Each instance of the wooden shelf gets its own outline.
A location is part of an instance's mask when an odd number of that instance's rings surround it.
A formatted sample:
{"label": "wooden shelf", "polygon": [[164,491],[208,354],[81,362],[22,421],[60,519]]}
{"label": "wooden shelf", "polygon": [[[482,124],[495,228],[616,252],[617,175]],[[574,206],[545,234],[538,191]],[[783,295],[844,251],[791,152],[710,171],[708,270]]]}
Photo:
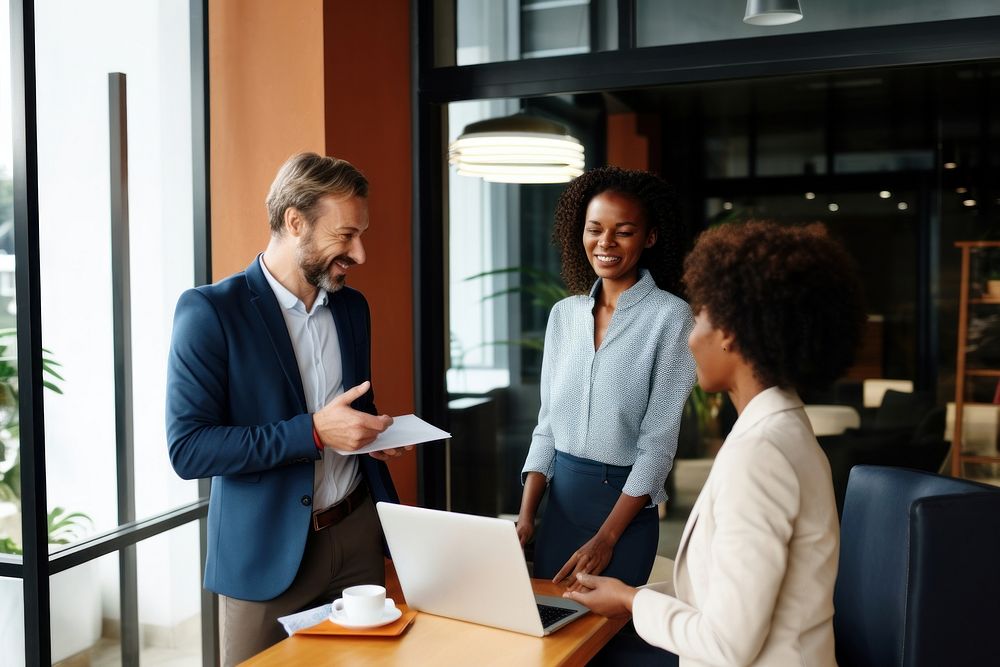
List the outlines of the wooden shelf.
{"label": "wooden shelf", "polygon": [[995,248],[1000,248],[1000,241],[958,241],[954,243],[955,247],[964,249]]}
{"label": "wooden shelf", "polygon": [[1000,370],[996,369],[982,369],[978,368],[972,369],[965,369],[965,376],[978,377],[996,377],[1000,378]]}
{"label": "wooden shelf", "polygon": [[993,456],[971,455],[963,454],[960,458],[961,463],[983,463],[987,464],[992,463],[1000,463],[1000,456]]}
{"label": "wooden shelf", "polygon": [[966,398],[966,383],[969,378],[1000,378],[1000,368],[967,368],[968,342],[970,311],[974,305],[1000,305],[1000,297],[996,297],[982,291],[984,284],[974,286],[970,278],[973,265],[973,256],[979,252],[988,253],[988,257],[980,257],[980,260],[996,260],[1000,253],[1000,241],[959,241],[954,244],[961,252],[961,284],[959,296],[958,331],[955,389],[955,409],[951,451],[951,472],[955,478],[963,475],[963,463],[1000,464],[1000,456],[984,456],[962,453],[965,407],[968,402]]}

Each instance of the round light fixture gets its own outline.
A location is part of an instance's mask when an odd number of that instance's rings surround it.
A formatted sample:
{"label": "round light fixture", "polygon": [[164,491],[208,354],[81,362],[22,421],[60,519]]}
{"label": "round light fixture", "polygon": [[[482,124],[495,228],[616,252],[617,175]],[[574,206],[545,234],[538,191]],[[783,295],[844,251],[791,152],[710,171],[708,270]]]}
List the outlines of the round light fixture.
{"label": "round light fixture", "polygon": [[898,202],[897,206],[898,210],[903,211],[907,210],[908,208],[908,203],[906,202],[900,201],[902,202]]}
{"label": "round light fixture", "polygon": [[952,170],[957,168],[957,163],[953,161],[948,161],[943,163],[943,168],[948,170]]}
{"label": "round light fixture", "polygon": [[449,147],[449,163],[455,165],[459,175],[479,177],[491,182],[514,183],[560,183],[569,181],[583,173],[584,163],[584,147],[562,124],[525,114],[516,114],[511,116],[480,121],[466,126],[463,132]]}
{"label": "round light fixture", "polygon": [[962,201],[963,205],[970,208],[976,206],[977,203],[975,199],[969,198]]}
{"label": "round light fixture", "polygon": [[745,13],[744,22],[748,24],[763,26],[772,26],[788,24],[796,22],[804,18],[798,0],[748,0]]}
{"label": "round light fixture", "polygon": [[810,191],[811,192],[806,192],[804,195],[805,199],[809,200],[813,200],[817,197],[815,193]]}
{"label": "round light fixture", "polygon": [[839,211],[839,205],[836,203],[829,203],[827,209],[831,212],[835,212]]}
{"label": "round light fixture", "polygon": [[733,208],[733,203],[729,201],[727,201],[723,203],[722,208],[727,211],[732,210]]}
{"label": "round light fixture", "polygon": [[883,190],[879,192],[879,197],[882,199],[888,199],[892,196],[890,191],[887,190]]}

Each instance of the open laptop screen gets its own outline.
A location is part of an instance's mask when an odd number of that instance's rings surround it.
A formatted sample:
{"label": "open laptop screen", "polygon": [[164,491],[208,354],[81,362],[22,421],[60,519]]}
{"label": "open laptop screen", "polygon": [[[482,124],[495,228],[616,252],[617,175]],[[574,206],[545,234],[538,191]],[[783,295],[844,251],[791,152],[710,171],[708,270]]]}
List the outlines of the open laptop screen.
{"label": "open laptop screen", "polygon": [[[545,634],[514,525],[506,520],[378,502],[377,508],[399,580],[408,605],[421,611],[538,636]],[[558,598],[544,598],[547,605],[571,610],[572,614],[555,625],[560,626],[587,612],[585,608],[571,601]]]}

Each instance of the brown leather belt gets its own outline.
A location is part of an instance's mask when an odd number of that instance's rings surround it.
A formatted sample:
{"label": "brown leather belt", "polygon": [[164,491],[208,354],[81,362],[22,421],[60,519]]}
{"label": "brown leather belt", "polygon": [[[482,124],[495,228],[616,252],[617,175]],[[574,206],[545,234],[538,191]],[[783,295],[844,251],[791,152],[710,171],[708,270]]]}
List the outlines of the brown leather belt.
{"label": "brown leather belt", "polygon": [[350,494],[339,502],[324,510],[312,514],[312,526],[314,531],[319,531],[339,523],[361,505],[368,496],[366,484],[362,482]]}

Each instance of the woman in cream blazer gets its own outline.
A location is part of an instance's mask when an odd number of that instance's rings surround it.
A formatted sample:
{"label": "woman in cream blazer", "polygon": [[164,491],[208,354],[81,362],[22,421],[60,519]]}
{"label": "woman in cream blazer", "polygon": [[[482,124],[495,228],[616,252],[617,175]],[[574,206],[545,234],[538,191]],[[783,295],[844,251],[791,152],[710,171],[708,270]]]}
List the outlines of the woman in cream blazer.
{"label": "woman in cream blazer", "polygon": [[[668,664],[674,653],[682,666],[733,665],[826,667],[836,665],[832,619],[839,544],[839,530],[829,465],[815,438],[796,391],[823,386],[837,378],[850,363],[863,319],[860,285],[848,254],[818,225],[796,228],[758,222],[720,227],[703,234],[685,264],[685,279],[697,317],[688,342],[698,366],[698,383],[707,391],[727,391],[740,416],[718,455],[684,529],[671,583],[636,590],[612,578],[579,575],[582,590],[565,594],[607,616],[632,613],[636,633],[649,644],[641,661],[632,656],[628,664]],[[601,657],[616,663],[614,642]]]}

